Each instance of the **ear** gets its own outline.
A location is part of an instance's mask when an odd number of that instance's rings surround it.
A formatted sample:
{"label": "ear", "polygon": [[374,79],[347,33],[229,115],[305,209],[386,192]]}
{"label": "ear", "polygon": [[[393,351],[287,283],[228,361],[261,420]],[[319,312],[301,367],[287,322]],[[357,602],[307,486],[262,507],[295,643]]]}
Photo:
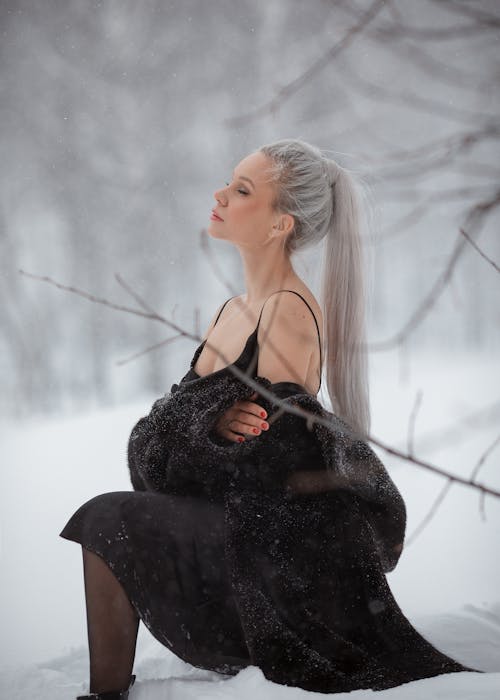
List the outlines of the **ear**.
{"label": "ear", "polygon": [[279,214],[276,218],[273,227],[273,236],[283,236],[286,238],[292,231],[294,227],[295,222],[293,216],[289,214]]}

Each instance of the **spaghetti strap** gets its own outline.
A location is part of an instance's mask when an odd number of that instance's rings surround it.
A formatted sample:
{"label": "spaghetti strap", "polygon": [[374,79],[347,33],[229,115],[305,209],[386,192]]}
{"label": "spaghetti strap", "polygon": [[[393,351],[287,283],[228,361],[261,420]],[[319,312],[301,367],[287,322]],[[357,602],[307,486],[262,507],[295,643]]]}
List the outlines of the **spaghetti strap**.
{"label": "spaghetti strap", "polygon": [[[231,363],[233,365],[243,362],[243,365],[250,354],[253,356],[252,362],[257,362],[258,354],[257,334],[263,310],[267,299],[261,309],[256,327],[252,333],[248,336],[246,343],[240,355],[235,362]],[[320,381],[318,391],[320,390],[322,379],[322,357],[321,338],[318,323],[315,315],[309,303],[305,300],[303,296],[293,290],[283,289],[273,293],[274,294],[283,291],[289,291],[299,296],[308,307],[312,314],[315,322],[318,334],[320,354]],[[190,363],[190,370],[196,377],[200,377],[194,368],[195,365],[205,345],[207,338],[198,346]],[[235,297],[231,297],[225,301],[216,317],[213,328],[216,325],[223,310],[227,303]],[[213,375],[228,369],[226,367],[203,376]]]}
{"label": "spaghetti strap", "polygon": [[227,303],[234,297],[231,297],[225,301],[220,310],[217,316],[213,327],[216,325],[223,310]]}
{"label": "spaghetti strap", "polygon": [[[271,296],[279,292],[284,291],[288,291],[293,293],[299,296],[304,302],[308,307],[312,314],[316,325],[318,335],[320,355],[320,382],[318,392],[321,387],[322,376],[322,357],[321,338],[320,334],[319,327],[316,317],[311,307],[304,297],[299,293],[293,290],[285,289],[281,289],[283,290],[278,290],[269,296]],[[267,299],[262,307],[255,332],[257,331],[260,323],[262,313]]]}

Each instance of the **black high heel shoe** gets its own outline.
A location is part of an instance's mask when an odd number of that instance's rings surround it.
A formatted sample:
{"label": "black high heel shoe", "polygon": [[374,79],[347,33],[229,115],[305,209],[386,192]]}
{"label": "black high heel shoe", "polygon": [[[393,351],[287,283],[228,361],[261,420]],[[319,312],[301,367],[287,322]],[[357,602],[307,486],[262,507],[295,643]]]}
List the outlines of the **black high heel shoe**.
{"label": "black high heel shoe", "polygon": [[130,684],[126,690],[118,691],[109,691],[97,693],[92,693],[85,695],[77,696],[76,700],[128,700],[129,695],[129,691],[135,682],[136,676],[132,674]]}

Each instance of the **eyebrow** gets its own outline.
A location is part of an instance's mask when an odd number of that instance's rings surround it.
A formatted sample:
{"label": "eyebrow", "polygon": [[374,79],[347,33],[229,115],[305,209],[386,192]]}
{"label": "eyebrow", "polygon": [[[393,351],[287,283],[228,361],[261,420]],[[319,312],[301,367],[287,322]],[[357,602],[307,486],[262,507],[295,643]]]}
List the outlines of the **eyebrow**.
{"label": "eyebrow", "polygon": [[[252,180],[249,178],[248,177],[239,175],[238,178],[243,180],[247,180],[252,186],[255,190],[255,186]],[[233,172],[233,178],[234,176],[234,170]]]}

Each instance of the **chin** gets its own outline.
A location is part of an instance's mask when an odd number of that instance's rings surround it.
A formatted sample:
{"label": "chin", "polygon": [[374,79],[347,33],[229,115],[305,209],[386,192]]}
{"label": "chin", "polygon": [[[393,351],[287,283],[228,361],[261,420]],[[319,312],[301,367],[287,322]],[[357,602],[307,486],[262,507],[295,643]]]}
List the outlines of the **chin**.
{"label": "chin", "polygon": [[208,226],[207,227],[207,233],[210,235],[215,238],[223,238],[225,237],[221,235],[221,231],[217,229],[217,226],[215,226],[211,225],[218,222],[214,222],[210,221]]}
{"label": "chin", "polygon": [[214,232],[213,230],[210,226],[208,227],[207,228],[207,233],[212,237],[216,238],[220,238],[220,237],[215,230]]}

